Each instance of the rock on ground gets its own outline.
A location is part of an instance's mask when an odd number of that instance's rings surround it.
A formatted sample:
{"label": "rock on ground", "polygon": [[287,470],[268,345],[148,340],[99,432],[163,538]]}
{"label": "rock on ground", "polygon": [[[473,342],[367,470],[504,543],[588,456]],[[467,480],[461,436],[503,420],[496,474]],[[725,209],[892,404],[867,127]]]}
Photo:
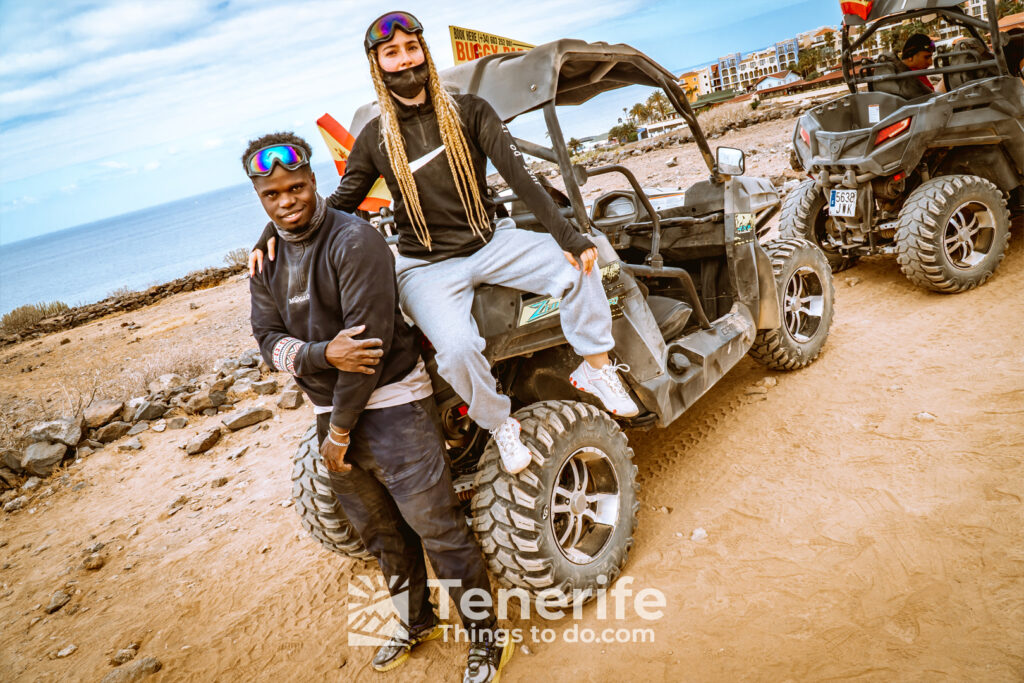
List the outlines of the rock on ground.
{"label": "rock on ground", "polygon": [[125,435],[131,429],[131,424],[123,421],[114,421],[102,427],[94,433],[94,439],[102,443],[109,443],[118,439]]}
{"label": "rock on ground", "polygon": [[37,424],[29,430],[27,437],[34,441],[41,442],[45,441],[58,442],[71,446],[76,446],[81,439],[82,433],[81,427],[75,421],[66,418]]}
{"label": "rock on ground", "polygon": [[185,449],[187,454],[192,455],[199,454],[207,451],[215,445],[221,438],[221,432],[217,427],[200,433],[191,439],[186,445]]}
{"label": "rock on ground", "polygon": [[175,416],[177,417],[172,417],[166,420],[167,428],[172,429],[182,429],[188,425],[188,418],[181,416]]}
{"label": "rock on ground", "polygon": [[210,408],[215,408],[225,403],[227,397],[224,391],[216,391],[211,389],[198,392],[189,399],[187,405],[188,410],[195,413],[201,412]]}
{"label": "rock on ground", "polygon": [[299,407],[303,404],[304,400],[302,393],[296,390],[287,390],[282,392],[281,396],[277,403],[278,406],[284,409],[295,409]]}
{"label": "rock on ground", "polygon": [[252,388],[255,393],[259,395],[268,395],[276,393],[279,388],[279,384],[275,379],[271,378],[263,381],[252,382]]}
{"label": "rock on ground", "polygon": [[86,428],[98,428],[110,422],[120,415],[124,408],[123,401],[104,400],[91,403],[84,411],[84,420]]}
{"label": "rock on ground", "polygon": [[54,592],[49,603],[45,609],[46,612],[52,614],[67,604],[71,600],[71,596],[63,591],[59,590]]}
{"label": "rock on ground", "polygon": [[253,407],[230,416],[222,420],[225,426],[234,431],[253,425],[270,418],[273,416],[272,411],[266,408],[260,407]]}
{"label": "rock on ground", "polygon": [[169,410],[169,406],[160,402],[155,402],[145,401],[139,406],[134,415],[132,421],[134,422],[155,420],[163,416]]}
{"label": "rock on ground", "polygon": [[88,555],[83,562],[83,568],[90,570],[97,570],[103,567],[105,563],[105,558],[96,552],[93,552]]}
{"label": "rock on ground", "polygon": [[67,450],[67,446],[62,443],[53,443],[39,442],[31,445],[27,448],[22,459],[21,467],[26,471],[39,476],[48,476],[61,461]]}
{"label": "rock on ground", "polygon": [[4,449],[0,454],[0,464],[10,469],[15,472],[21,471],[22,468],[21,463],[23,455],[21,452],[11,449]]}
{"label": "rock on ground", "polygon": [[141,680],[161,670],[163,665],[159,660],[153,657],[145,657],[114,669],[104,676],[101,683],[133,683]]}

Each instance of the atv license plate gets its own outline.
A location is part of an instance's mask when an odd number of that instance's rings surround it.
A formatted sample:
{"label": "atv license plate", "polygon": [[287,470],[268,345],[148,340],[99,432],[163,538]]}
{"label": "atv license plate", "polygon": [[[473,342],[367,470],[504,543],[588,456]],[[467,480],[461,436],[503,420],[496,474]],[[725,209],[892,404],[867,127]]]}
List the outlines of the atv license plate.
{"label": "atv license plate", "polygon": [[838,190],[834,189],[830,191],[829,213],[831,216],[846,217],[854,217],[856,214],[857,196],[857,190]]}

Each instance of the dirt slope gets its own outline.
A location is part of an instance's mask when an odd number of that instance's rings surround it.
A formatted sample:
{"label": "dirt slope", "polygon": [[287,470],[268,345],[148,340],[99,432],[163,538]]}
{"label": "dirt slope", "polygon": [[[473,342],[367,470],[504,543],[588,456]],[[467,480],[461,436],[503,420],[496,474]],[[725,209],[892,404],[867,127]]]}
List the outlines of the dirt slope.
{"label": "dirt slope", "polygon": [[[529,643],[530,654],[517,653],[503,681],[578,678],[585,680],[1020,680],[1024,673],[1024,399],[1024,352],[1018,332],[1024,322],[1024,256],[1019,225],[998,274],[980,290],[950,297],[925,293],[906,282],[891,259],[873,258],[837,278],[836,320],[820,361],[796,374],[769,373],[748,359],[670,429],[629,433],[641,478],[642,505],[636,543],[626,570],[634,587],[663,590],[668,603],[660,620],[602,621],[593,604],[585,609],[579,628],[652,628],[655,642],[625,644],[563,643],[573,619],[516,623],[557,629],[555,643]],[[459,680],[465,645],[429,643],[395,674],[377,675],[369,666],[372,650],[346,646],[347,582],[376,569],[329,554],[306,537],[290,504],[289,458],[312,415],[308,406],[231,435],[207,454],[188,458],[176,446],[218,418],[199,418],[182,431],[141,434],[144,450],[129,456],[110,446],[43,484],[55,491],[0,521],[0,649],[0,680],[99,680],[110,668],[108,657],[134,640],[165,666],[151,681]],[[188,353],[212,359],[249,349],[246,284],[236,280],[214,289],[173,297],[156,306],[8,349],[0,359],[5,414],[63,402],[62,389],[98,370],[108,382]],[[777,123],[725,137],[720,143],[783,147],[789,130]],[[85,547],[102,541],[105,566],[92,572],[81,567]],[[50,616],[44,610],[54,590],[70,588],[71,602]],[[663,174],[664,158],[651,154],[634,167],[653,176]],[[780,173],[786,162],[781,153],[754,173]],[[779,381],[764,395],[747,393],[768,375]],[[690,167],[689,156],[676,150],[660,153]],[[49,657],[71,643],[78,649],[64,659]],[[171,517],[170,504],[183,494],[189,501]],[[707,540],[690,540],[695,528],[707,530]],[[234,461],[226,455],[244,445],[248,452]]]}

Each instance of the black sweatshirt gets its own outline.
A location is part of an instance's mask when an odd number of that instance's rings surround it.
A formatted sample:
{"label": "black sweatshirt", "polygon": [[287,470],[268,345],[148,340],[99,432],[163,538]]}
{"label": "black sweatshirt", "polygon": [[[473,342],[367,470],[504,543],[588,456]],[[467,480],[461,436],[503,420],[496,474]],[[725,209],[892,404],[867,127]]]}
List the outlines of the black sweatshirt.
{"label": "black sweatshirt", "polygon": [[[433,244],[429,251],[415,236],[399,187],[388,160],[380,132],[380,117],[372,119],[360,133],[347,160],[346,170],[337,189],[327,200],[330,207],[351,213],[361,203],[379,176],[383,176],[394,200],[395,222],[399,234],[398,249],[403,256],[434,262],[451,257],[468,256],[485,245],[471,230],[445,155],[440,153],[431,158],[429,153],[441,150],[441,136],[430,100],[426,104],[410,106],[395,102],[408,158],[418,188],[420,203]],[[486,195],[486,164],[488,157],[513,190],[535,214],[563,250],[577,256],[594,245],[569,223],[527,167],[512,137],[492,107],[479,96],[454,95],[472,159],[481,199],[488,216],[493,219],[496,204]],[[266,251],[266,240],[275,234],[269,224],[255,247]],[[494,232],[488,228],[484,235],[489,242]],[[425,163],[417,170],[417,160],[424,158]]]}
{"label": "black sweatshirt", "polygon": [[[399,380],[412,370],[420,356],[411,330],[399,310],[393,255],[383,238],[366,220],[328,209],[323,226],[305,241],[296,243],[278,239],[276,260],[264,262],[263,271],[250,280],[252,329],[264,359],[276,369],[294,374],[298,383],[315,405],[332,406],[331,423],[342,429],[352,429],[374,389]],[[360,338],[381,338],[383,355],[373,374],[342,372],[330,365],[325,358],[326,347],[340,330],[358,325],[367,326]]]}

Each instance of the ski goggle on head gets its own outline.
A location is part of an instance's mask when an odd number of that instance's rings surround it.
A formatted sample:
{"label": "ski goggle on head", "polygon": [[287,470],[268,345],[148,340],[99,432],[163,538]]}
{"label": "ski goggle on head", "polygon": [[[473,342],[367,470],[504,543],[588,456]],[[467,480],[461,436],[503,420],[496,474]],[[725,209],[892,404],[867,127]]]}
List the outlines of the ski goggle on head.
{"label": "ski goggle on head", "polygon": [[372,22],[367,30],[364,42],[364,46],[367,52],[392,38],[396,30],[400,30],[406,33],[422,35],[423,27],[417,18],[406,12],[398,11],[385,14]]}
{"label": "ski goggle on head", "polygon": [[277,144],[264,147],[250,154],[245,164],[248,177],[262,177],[269,176],[272,172],[275,164],[279,164],[290,172],[309,164],[309,158],[302,148],[294,145],[286,144]]}

